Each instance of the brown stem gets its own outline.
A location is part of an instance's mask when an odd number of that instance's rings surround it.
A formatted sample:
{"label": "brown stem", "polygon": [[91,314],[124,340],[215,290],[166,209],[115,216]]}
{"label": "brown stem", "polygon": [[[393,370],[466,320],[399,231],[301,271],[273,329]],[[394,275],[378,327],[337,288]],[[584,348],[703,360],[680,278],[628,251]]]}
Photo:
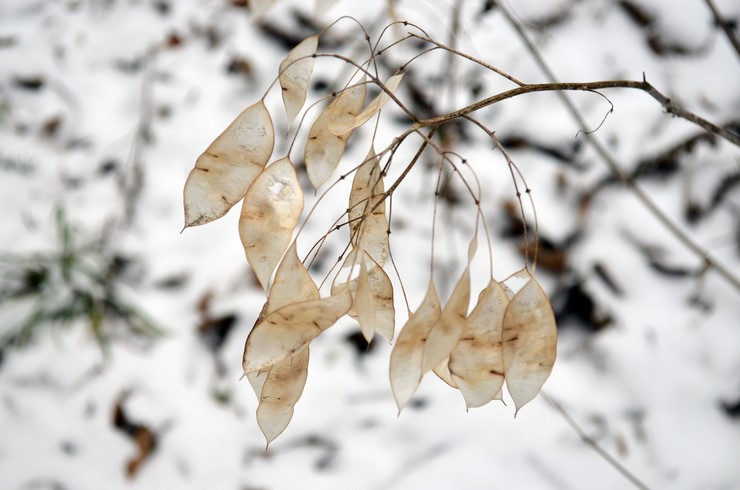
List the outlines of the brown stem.
{"label": "brown stem", "polygon": [[371,212],[389,197],[406,177],[418,161],[437,128],[433,126],[421,145],[417,152],[410,162],[393,184],[385,192],[382,199],[381,199],[376,203]]}
{"label": "brown stem", "polygon": [[709,132],[716,134],[740,147],[740,136],[676,105],[668,98],[647,81],[612,80],[610,81],[584,82],[558,82],[538,84],[525,84],[521,86],[486,98],[450,113],[419,121],[418,125],[422,127],[431,126],[437,126],[441,124],[466,115],[504,100],[530,93],[552,91],[560,92],[565,91],[582,91],[593,92],[597,90],[612,88],[626,88],[644,91],[658,101],[665,109],[669,113],[687,120],[703,128]]}
{"label": "brown stem", "polygon": [[505,72],[483,61],[458,50],[443,44],[431,38],[413,33],[409,33],[410,37],[414,37],[434,45],[439,48],[447,51],[456,55],[474,62],[489,70],[494,72],[520,86],[526,85],[524,83]]}
{"label": "brown stem", "polygon": [[[625,174],[607,149],[594,134],[586,132],[585,137],[613,173],[653,214],[680,242],[701,258],[708,268],[712,268],[740,292],[740,278],[734,274],[722,264],[714,260],[689,234],[684,231],[663,211],[656,204],[638,184]],[[532,40],[523,28],[522,23],[518,21],[503,2],[497,1],[497,5],[503,14],[514,28],[542,70],[552,82],[556,82],[557,78]],[[647,92],[662,104],[668,103],[666,110],[682,117],[685,111],[678,111],[669,99],[661,94],[643,79],[643,82],[630,82],[638,85],[630,88],[639,88]],[[557,92],[581,128],[586,131],[587,125],[583,117],[565,92]],[[708,122],[699,125],[711,132],[719,135],[739,146],[737,135]],[[689,119],[693,122],[698,124],[697,120]],[[718,127],[719,131],[713,129]]]}
{"label": "brown stem", "polygon": [[712,0],[705,0],[705,2],[712,13],[716,24],[724,31],[728,39],[734,48],[740,58],[740,41],[735,34],[735,30],[732,22],[729,21],[723,17]]}
{"label": "brown stem", "polygon": [[558,412],[583,442],[589,446],[607,462],[628,480],[637,488],[644,490],[648,489],[647,485],[645,484],[633,474],[617,460],[602,448],[592,437],[588,436],[581,426],[570,415],[558,401],[541,391],[540,396]]}

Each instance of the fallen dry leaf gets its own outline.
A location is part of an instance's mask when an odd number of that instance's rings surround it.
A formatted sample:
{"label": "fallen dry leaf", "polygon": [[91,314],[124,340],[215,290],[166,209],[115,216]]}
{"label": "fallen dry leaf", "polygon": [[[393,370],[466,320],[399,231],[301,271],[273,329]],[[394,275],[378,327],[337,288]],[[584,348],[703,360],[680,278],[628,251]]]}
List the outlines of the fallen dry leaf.
{"label": "fallen dry leaf", "polygon": [[119,396],[114,406],[113,421],[113,426],[126,435],[133,441],[137,449],[137,454],[129,459],[125,464],[127,478],[134,478],[137,474],[143,463],[148,460],[153,453],[157,446],[158,440],[158,435],[146,425],[131,421],[125,409],[124,405],[130,394],[129,390],[124,390]]}

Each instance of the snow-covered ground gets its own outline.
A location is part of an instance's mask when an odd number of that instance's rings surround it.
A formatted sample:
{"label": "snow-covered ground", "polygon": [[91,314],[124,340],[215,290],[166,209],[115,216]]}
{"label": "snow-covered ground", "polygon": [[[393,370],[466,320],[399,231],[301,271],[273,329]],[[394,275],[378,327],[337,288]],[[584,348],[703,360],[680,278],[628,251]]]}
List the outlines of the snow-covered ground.
{"label": "snow-covered ground", "polygon": [[[115,271],[112,287],[120,301],[135,307],[166,333],[160,337],[134,336],[124,323],[104,315],[105,348],[100,347],[84,314],[65,325],[41,323],[28,345],[0,350],[0,489],[190,488],[195,489],[445,489],[449,488],[628,489],[632,484],[583,441],[555,407],[539,396],[515,417],[513,407],[496,403],[466,412],[462,396],[429,374],[410,405],[398,416],[387,378],[390,347],[381,340],[367,353],[346,340],[359,327],[347,317],[314,341],[308,382],[289,428],[266,450],[254,416],[257,403],[247,381],[240,380],[243,343],[265,299],[248,269],[237,231],[238,209],[216,222],[182,232],[182,187],[197,157],[240,111],[267,91],[287,50],[274,33],[296,40],[313,33],[293,12],[313,16],[313,3],[281,0],[257,24],[238,3],[224,0],[0,0],[0,342],[46,301],[61,305],[76,293],[58,277],[24,300],[9,298],[5,292],[24,284],[17,274],[63,250],[55,218],[62,208],[83,266]],[[558,273],[541,264],[537,276],[561,314],[558,361],[544,389],[593,440],[650,488],[740,489],[740,291],[711,269],[699,275],[703,261],[688,250],[626,188],[605,181],[610,174],[554,94],[533,94],[497,104],[478,115],[506,143],[533,193],[541,234],[566,254]],[[675,102],[718,124],[740,123],[740,59],[701,0],[541,2],[519,0],[511,2],[561,81],[646,78]],[[648,195],[736,278],[740,273],[740,150],[724,140],[700,141],[659,168],[644,166],[637,180]],[[413,21],[442,42],[450,42],[452,3],[462,3],[456,47],[530,83],[547,80],[502,14],[482,1],[397,1],[396,16]],[[647,94],[619,89],[604,91],[615,108],[596,133],[627,173],[699,133],[700,128],[668,115]],[[434,171],[419,164],[394,196],[392,249],[412,310],[419,305],[429,279]],[[495,278],[503,279],[524,265],[503,204],[515,195],[504,159],[473,126],[464,127],[470,138],[454,146],[476,171],[484,190],[482,203],[492,238]],[[475,212],[459,180],[454,183],[458,203],[439,208],[435,278],[444,299],[462,270]],[[471,102],[471,86],[480,86],[480,98],[514,86],[458,58],[454,70],[459,90],[451,93],[424,80],[444,73],[449,59],[439,51],[410,64],[411,74],[441,111]],[[316,18],[322,27],[345,13],[359,18],[375,37],[387,21],[386,2],[339,1]],[[339,186],[317,208],[299,241],[303,255],[346,207],[347,188]],[[598,94],[570,94],[595,129],[611,106]],[[362,34],[346,19],[326,36],[341,45],[321,48],[322,53],[361,46]],[[125,468],[139,451],[131,435],[139,424],[155,437],[156,446],[131,477]],[[286,124],[276,86],[265,100],[275,115],[277,157],[286,152]],[[342,170],[352,169],[368,151],[369,126],[353,137]],[[346,241],[345,229],[331,241],[313,273],[320,281]],[[313,80],[329,82],[347,74],[341,61],[321,57]],[[208,319],[234,326],[216,349],[199,330]],[[387,110],[375,146],[382,149],[403,127]],[[486,279],[488,247],[481,238],[472,282],[479,290]],[[407,318],[398,275],[388,269],[396,289],[397,330]],[[398,176],[415,149],[410,146],[396,156],[387,182]],[[740,4],[727,0],[715,2],[726,17],[740,21]],[[388,52],[390,63],[402,63],[412,47]],[[706,210],[690,222],[687,209]],[[315,200],[306,186],[307,211]],[[293,160],[302,160],[300,137]]]}

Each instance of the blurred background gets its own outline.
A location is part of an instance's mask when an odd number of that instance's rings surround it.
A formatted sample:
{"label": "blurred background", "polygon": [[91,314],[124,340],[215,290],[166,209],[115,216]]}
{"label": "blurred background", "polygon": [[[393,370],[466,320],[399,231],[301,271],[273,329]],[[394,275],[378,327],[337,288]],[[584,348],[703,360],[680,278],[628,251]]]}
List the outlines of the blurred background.
{"label": "blurred background", "polygon": [[[515,415],[511,402],[466,411],[461,395],[430,374],[399,417],[388,381],[389,344],[377,338],[368,348],[355,322],[347,316],[313,342],[309,379],[290,426],[267,450],[254,416],[257,400],[241,374],[243,343],[263,304],[265,295],[247,265],[237,232],[238,210],[213,223],[183,231],[182,187],[197,157],[243,109],[266,94],[276,129],[276,155],[285,154],[297,129],[292,155],[307,197],[304,219],[316,200],[302,165],[304,136],[320,106],[308,108],[306,120],[288,127],[274,82],[280,62],[292,47],[344,15],[352,15],[383,46],[403,37],[409,27],[382,28],[394,20],[409,20],[436,39],[530,84],[550,81],[537,60],[537,52],[561,81],[647,80],[676,103],[737,135],[740,127],[740,52],[735,44],[740,7],[736,1],[664,0],[510,0],[505,11],[493,0],[404,0],[381,2],[276,0],[261,16],[253,13],[263,2],[211,0],[0,0],[0,487],[4,489],[435,489],[439,488],[614,489],[629,488],[740,489],[740,203],[740,148],[668,113],[645,93],[620,89],[568,95],[593,134],[585,134],[557,94],[531,94],[500,103],[475,113],[505,146],[532,191],[539,233],[535,239],[532,207],[521,216],[507,163],[485,134],[473,125],[449,124],[434,137],[439,145],[462,155],[479,178],[496,279],[502,280],[522,267],[536,240],[539,249],[537,277],[550,296],[559,326],[559,358],[542,395]],[[427,154],[394,194],[391,245],[398,271],[387,270],[394,284],[397,332],[421,300],[429,280],[437,156]],[[478,65],[438,50],[414,60],[397,96],[422,118],[440,114],[513,87],[510,81]],[[462,271],[477,213],[461,180],[451,179],[440,197],[436,223],[435,280],[444,301]],[[347,187],[337,186],[318,205],[301,236],[302,257],[346,209]],[[366,59],[368,47],[357,24],[345,18],[322,36],[319,51]],[[312,80],[309,105],[343,85],[350,73],[339,59],[319,58]],[[617,177],[589,138],[596,138],[619,169],[697,246],[693,251]],[[377,58],[385,76],[430,46],[408,40]],[[351,138],[339,171],[353,169],[366,155],[374,129],[369,123]],[[321,282],[346,244],[346,235],[334,234],[314,261],[311,273]],[[375,148],[384,148],[409,122],[389,104],[375,134]],[[485,284],[489,249],[480,236],[473,295]],[[399,149],[385,185],[399,175],[419,146]]]}

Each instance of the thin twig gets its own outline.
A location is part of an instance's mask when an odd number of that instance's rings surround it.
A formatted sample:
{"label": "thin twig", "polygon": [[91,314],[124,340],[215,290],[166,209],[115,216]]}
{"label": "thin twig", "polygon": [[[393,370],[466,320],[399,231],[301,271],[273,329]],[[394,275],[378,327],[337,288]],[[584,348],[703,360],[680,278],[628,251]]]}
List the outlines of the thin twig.
{"label": "thin twig", "polygon": [[384,194],[383,198],[376,203],[371,212],[377,207],[381,205],[396,189],[407,176],[411,170],[416,164],[421,156],[431,138],[434,134],[437,128],[433,126],[414,156],[407,166],[402,172],[401,174],[388,189]]}
{"label": "thin twig", "polygon": [[[688,248],[702,259],[707,268],[712,268],[740,292],[740,278],[723,265],[712,258],[689,234],[685,232],[662,210],[658,206],[636,182],[623,172],[620,167],[607,149],[593,133],[584,133],[585,138],[601,157],[612,172],[675,237]],[[542,70],[552,82],[556,82],[557,78],[534,43],[524,29],[522,25],[501,1],[495,2],[506,18],[515,29]],[[639,89],[645,91],[663,104],[667,111],[685,119],[687,111],[679,110],[673,103],[650,84],[643,80],[643,82],[603,82],[615,87],[620,86]],[[692,114],[688,120],[697,124],[711,133],[721,136],[736,145],[740,147],[740,137],[724,128],[719,127]],[[578,124],[583,130],[587,129],[586,121],[572,102],[561,90],[558,93]],[[566,90],[579,90],[574,87]],[[523,90],[526,86],[516,90]]]}
{"label": "thin twig", "polygon": [[588,436],[581,426],[570,415],[560,403],[550,396],[541,391],[540,396],[558,412],[584,443],[588,445],[608,463],[637,488],[643,490],[647,490],[650,488],[600,446],[592,437]]}
{"label": "thin twig", "polygon": [[119,184],[124,200],[124,211],[121,225],[130,226],[135,217],[137,205],[144,186],[144,176],[143,153],[144,147],[151,138],[152,108],[152,88],[155,70],[153,66],[159,51],[157,46],[152,46],[147,49],[144,61],[144,70],[142,78],[142,85],[140,99],[139,115],[128,156],[127,166],[128,174],[122,173],[119,179]]}
{"label": "thin twig", "polygon": [[[566,91],[581,91],[592,92],[599,90],[613,88],[625,88],[641,90],[656,99],[665,109],[669,113],[687,120],[719,136],[740,147],[740,136],[701,117],[677,105],[644,79],[642,81],[626,80],[616,80],[589,82],[556,82],[537,84],[525,84],[521,86],[489,97],[475,102],[467,106],[449,113],[419,121],[417,125],[421,127],[438,125],[466,115],[505,100],[529,93],[553,91],[559,93]],[[587,133],[588,129],[583,118],[579,118],[579,123],[583,122],[583,131]],[[573,105],[569,100],[568,104]]]}
{"label": "thin twig", "polygon": [[[442,69],[441,78],[447,82],[446,86],[449,96],[448,100],[451,107],[455,107],[456,83],[457,56],[451,51],[447,51],[447,64],[442,64]],[[451,15],[451,24],[449,34],[448,45],[454,50],[456,46],[458,38],[458,34],[460,29],[460,19],[463,0],[457,0],[452,7]]]}
{"label": "thin twig", "polygon": [[724,31],[728,39],[734,48],[740,58],[740,41],[736,35],[734,23],[724,18],[721,14],[712,0],[705,0],[705,2],[712,13],[716,24]]}
{"label": "thin twig", "polygon": [[[388,256],[391,262],[392,266],[399,281],[402,293],[403,298],[407,309],[407,313],[410,318],[412,313],[405,287],[398,268],[392,253],[392,248],[390,245],[390,240],[388,242]],[[391,230],[392,211],[393,199],[391,195],[389,200],[388,225],[387,233],[390,239]]]}
{"label": "thin twig", "polygon": [[[416,117],[413,112],[406,107],[396,96],[393,92],[389,90],[381,80],[375,76],[368,70],[363,67],[350,58],[334,53],[329,53],[325,54],[321,53],[316,55],[316,57],[325,57],[339,59],[350,65],[354,66],[357,70],[362,72],[370,79],[368,83],[373,83],[390,97],[399,108],[404,111],[409,118],[413,121],[415,121]],[[403,71],[404,67],[403,68],[396,73]]]}
{"label": "thin twig", "polygon": [[[529,232],[521,192],[515,176],[515,168],[523,181],[523,177],[511,157],[494,133],[492,132],[488,134],[492,140],[504,157],[509,168],[514,185],[518,202],[520,209],[524,239],[524,246],[525,268],[529,271]],[[524,181],[525,193],[529,196],[531,208],[534,215],[534,248],[532,269],[532,273],[536,272],[536,267],[539,249],[538,223],[536,211],[530,189]]]}
{"label": "thin twig", "polygon": [[524,83],[505,72],[485,62],[470,55],[443,44],[431,38],[412,33],[408,33],[410,37],[414,37],[434,45],[439,48],[447,51],[456,55],[474,62],[489,70],[494,72],[520,86],[526,85]]}

